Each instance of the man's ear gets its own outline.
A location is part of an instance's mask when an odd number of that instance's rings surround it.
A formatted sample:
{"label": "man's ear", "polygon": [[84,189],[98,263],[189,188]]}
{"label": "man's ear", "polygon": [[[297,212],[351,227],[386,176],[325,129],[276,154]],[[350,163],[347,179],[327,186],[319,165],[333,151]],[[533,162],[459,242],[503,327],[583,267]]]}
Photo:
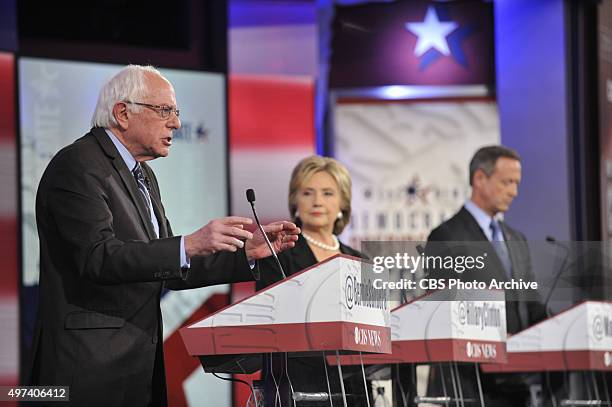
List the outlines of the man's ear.
{"label": "man's ear", "polygon": [[472,184],[473,188],[476,187],[481,187],[484,180],[485,181],[487,177],[487,176],[483,170],[481,169],[477,169],[474,174],[473,177]]}
{"label": "man's ear", "polygon": [[123,102],[117,102],[113,107],[112,113],[119,127],[123,130],[127,130],[129,122],[127,104]]}

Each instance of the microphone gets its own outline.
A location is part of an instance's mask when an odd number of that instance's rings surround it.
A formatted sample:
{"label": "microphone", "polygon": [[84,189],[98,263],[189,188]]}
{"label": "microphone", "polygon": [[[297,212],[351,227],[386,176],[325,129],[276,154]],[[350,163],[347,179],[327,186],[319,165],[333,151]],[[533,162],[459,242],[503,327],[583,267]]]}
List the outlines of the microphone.
{"label": "microphone", "polygon": [[545,308],[548,317],[553,316],[548,307],[548,304],[551,298],[555,288],[561,276],[565,271],[567,269],[566,264],[570,255],[570,251],[568,247],[558,242],[554,237],[550,236],[546,236],[545,240],[550,243],[564,250],[565,254],[562,262],[557,272],[554,277],[552,286],[543,304]]}
{"label": "microphone", "polygon": [[255,220],[259,229],[263,235],[265,241],[271,253],[274,258],[277,265],[278,266],[283,278],[287,277],[281,264],[263,228],[258,218],[255,208],[255,194],[254,190],[250,188],[246,190],[246,197],[248,202],[250,203]]}

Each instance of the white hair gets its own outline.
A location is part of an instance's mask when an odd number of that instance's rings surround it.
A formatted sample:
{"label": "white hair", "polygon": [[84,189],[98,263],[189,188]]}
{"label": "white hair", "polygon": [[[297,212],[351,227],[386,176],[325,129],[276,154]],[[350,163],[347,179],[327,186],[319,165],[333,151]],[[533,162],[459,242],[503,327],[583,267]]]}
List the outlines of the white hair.
{"label": "white hair", "polygon": [[[113,114],[114,105],[118,102],[123,101],[141,102],[148,92],[146,78],[147,74],[154,74],[165,80],[169,83],[157,69],[152,66],[129,65],[123,68],[108,81],[103,87],[100,92],[95,110],[92,117],[91,123],[92,127],[100,127],[109,128],[119,126]],[[136,105],[130,105],[130,109],[137,112],[141,108]]]}

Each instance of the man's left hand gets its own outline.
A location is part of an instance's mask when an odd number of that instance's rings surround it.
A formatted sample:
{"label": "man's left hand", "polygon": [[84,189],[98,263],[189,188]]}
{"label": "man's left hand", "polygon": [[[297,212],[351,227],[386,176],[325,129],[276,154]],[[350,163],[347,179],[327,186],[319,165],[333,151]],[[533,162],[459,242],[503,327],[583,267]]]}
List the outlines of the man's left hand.
{"label": "man's left hand", "polygon": [[[295,243],[298,239],[298,235],[301,231],[294,223],[286,221],[277,221],[262,227],[266,233],[275,252],[277,253],[295,246]],[[260,230],[256,229],[253,234],[253,238],[245,241],[245,249],[246,255],[249,260],[255,260],[271,256],[272,255]]]}

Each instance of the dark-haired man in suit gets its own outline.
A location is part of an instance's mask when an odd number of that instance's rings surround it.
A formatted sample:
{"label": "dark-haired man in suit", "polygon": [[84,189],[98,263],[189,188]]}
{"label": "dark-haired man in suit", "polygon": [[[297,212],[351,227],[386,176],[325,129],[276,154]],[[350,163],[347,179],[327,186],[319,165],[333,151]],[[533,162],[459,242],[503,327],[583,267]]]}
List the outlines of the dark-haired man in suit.
{"label": "dark-haired man in suit", "polygon": [[[429,235],[427,247],[431,250],[439,250],[445,245],[435,242],[473,242],[472,247],[481,254],[484,248],[488,254],[486,270],[467,271],[460,277],[468,281],[475,280],[489,282],[494,278],[499,281],[514,279],[528,281],[535,281],[531,266],[529,248],[524,235],[506,224],[499,216],[508,210],[517,194],[521,178],[521,164],[519,155],[513,150],[499,145],[482,147],[474,154],[469,167],[469,179],[472,190],[471,197],[456,214],[433,230]],[[529,398],[529,381],[534,379],[534,375],[485,375],[484,388],[488,405],[503,406],[524,406]],[[536,293],[530,292],[513,291],[507,292],[506,313],[507,332],[513,334],[546,317],[546,312]],[[448,250],[453,251],[453,244],[449,243]],[[465,244],[461,250],[465,250]]]}

